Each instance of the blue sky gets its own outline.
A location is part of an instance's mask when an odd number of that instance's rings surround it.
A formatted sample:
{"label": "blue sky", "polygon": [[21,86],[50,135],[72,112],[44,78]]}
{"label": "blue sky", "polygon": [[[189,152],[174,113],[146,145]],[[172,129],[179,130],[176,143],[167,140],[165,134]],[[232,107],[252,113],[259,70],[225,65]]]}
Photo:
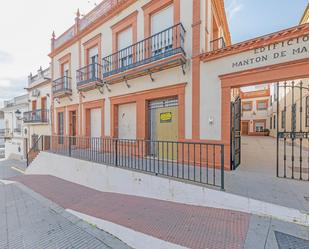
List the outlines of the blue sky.
{"label": "blue sky", "polygon": [[227,13],[229,26],[232,38],[232,42],[235,43],[273,32],[290,27],[298,25],[299,21],[303,14],[309,0],[224,0]]}

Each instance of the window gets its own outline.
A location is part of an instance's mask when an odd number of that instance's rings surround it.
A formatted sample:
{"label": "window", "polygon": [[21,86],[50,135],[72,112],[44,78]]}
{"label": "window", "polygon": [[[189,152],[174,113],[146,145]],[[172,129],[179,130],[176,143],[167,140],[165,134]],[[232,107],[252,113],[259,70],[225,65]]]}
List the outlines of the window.
{"label": "window", "polygon": [[[151,35],[154,35],[152,38],[152,48],[153,56],[161,54],[172,48],[173,40],[173,32],[168,28],[170,28],[174,25],[173,14],[173,5],[171,5],[166,8],[156,13],[151,16]],[[159,32],[164,32],[159,35],[155,35],[156,34],[161,33]]]}
{"label": "window", "polygon": [[89,49],[88,52],[88,64],[90,64],[90,68],[87,69],[90,71],[86,73],[89,74],[88,79],[93,79],[91,80],[98,78],[98,47],[96,46],[94,47]]}
{"label": "window", "polygon": [[242,105],[242,110],[245,111],[251,111],[252,109],[252,102],[243,102]]}
{"label": "window", "polygon": [[263,132],[264,130],[264,122],[256,122],[255,125],[255,131],[258,132]]}
{"label": "window", "polygon": [[117,45],[118,51],[121,51],[119,55],[118,61],[119,63],[119,68],[126,67],[132,64],[133,62],[133,48],[129,46],[133,45],[132,44],[132,28],[127,28],[127,29],[123,31],[118,34],[118,38]]}
{"label": "window", "polygon": [[64,77],[63,82],[63,86],[60,86],[66,89],[68,88],[68,84],[69,70],[69,63],[64,63],[62,66],[62,74],[63,74],[62,76]]}
{"label": "window", "polygon": [[286,119],[286,112],[283,110],[281,113],[281,128],[284,129],[285,129]]}
{"label": "window", "polygon": [[64,131],[64,114],[63,112],[59,112],[58,115],[58,133],[59,137],[58,142],[59,144],[63,144],[64,140],[63,142],[64,138],[63,139]]}
{"label": "window", "polygon": [[257,101],[257,110],[267,110],[267,100],[262,100],[264,101]]}
{"label": "window", "polygon": [[306,99],[306,127],[309,127],[309,96],[307,96]]}

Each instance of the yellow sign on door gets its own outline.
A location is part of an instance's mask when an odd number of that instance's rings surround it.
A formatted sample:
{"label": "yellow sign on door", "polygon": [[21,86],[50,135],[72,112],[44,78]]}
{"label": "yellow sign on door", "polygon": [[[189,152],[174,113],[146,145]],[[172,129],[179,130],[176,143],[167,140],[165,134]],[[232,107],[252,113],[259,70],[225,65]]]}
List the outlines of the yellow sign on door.
{"label": "yellow sign on door", "polygon": [[172,112],[163,112],[165,113],[160,113],[160,122],[163,123],[172,122]]}

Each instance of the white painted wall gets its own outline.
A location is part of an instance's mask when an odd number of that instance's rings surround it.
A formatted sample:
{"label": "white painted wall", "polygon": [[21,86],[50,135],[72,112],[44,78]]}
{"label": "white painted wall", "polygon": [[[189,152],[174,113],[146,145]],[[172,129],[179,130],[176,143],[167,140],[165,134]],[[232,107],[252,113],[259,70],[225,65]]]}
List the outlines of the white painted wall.
{"label": "white painted wall", "polygon": [[16,137],[5,141],[5,157],[6,159],[10,159],[25,160],[25,150],[26,148],[24,146],[24,138],[22,137],[18,138]]}
{"label": "white painted wall", "polygon": [[[28,130],[24,124],[22,120],[18,120],[15,113],[18,109],[21,113],[21,118],[24,112],[27,112],[29,108],[28,99],[29,96],[26,94],[21,96],[16,97],[9,102],[14,104],[11,106],[5,106],[2,110],[4,113],[4,118],[5,128],[9,130],[12,137],[5,141],[5,157],[7,158],[24,159],[25,152],[24,143],[24,138],[28,137],[24,130]],[[17,128],[21,128],[21,132],[19,133],[13,130]]]}
{"label": "white painted wall", "polygon": [[[201,81],[200,92],[204,94],[200,99],[200,131],[201,139],[206,139],[221,140],[221,84],[219,76],[222,75],[254,68],[282,63],[307,58],[309,53],[293,54],[293,49],[306,46],[309,52],[309,35],[308,38],[305,42],[301,38],[298,43],[292,46],[284,47],[278,47],[274,50],[256,53],[252,50],[237,54],[202,63],[200,67],[201,71]],[[259,57],[262,56],[267,56],[268,60],[247,65],[240,67],[233,67],[233,63],[253,58]],[[284,51],[285,56],[277,58],[274,58],[275,53],[281,53]],[[214,122],[209,124],[209,117],[213,117]]]}
{"label": "white painted wall", "polygon": [[131,103],[127,104],[123,104],[118,106],[118,137],[122,139],[136,139],[136,125],[137,127],[136,120],[137,120],[136,113],[136,103]]}

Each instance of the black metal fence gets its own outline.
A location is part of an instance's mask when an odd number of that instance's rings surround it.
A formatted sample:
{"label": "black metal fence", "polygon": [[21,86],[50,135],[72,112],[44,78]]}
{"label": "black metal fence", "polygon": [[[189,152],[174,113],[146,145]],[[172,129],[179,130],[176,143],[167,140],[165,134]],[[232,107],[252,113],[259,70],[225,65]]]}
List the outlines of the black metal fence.
{"label": "black metal fence", "polygon": [[27,123],[47,123],[48,121],[49,111],[46,109],[40,109],[36,110],[27,112],[24,112],[23,116],[24,118],[24,122]]}
{"label": "black metal fence", "polygon": [[102,65],[101,65],[97,63],[93,63],[91,64],[90,64],[77,70],[77,76],[76,74],[77,80],[77,86],[82,86],[85,84],[92,82],[101,82],[102,80]]}
{"label": "black metal fence", "polygon": [[226,46],[225,41],[223,37],[220,37],[211,41],[210,42],[210,51],[213,51],[224,48]]}
{"label": "black metal fence", "polygon": [[117,52],[104,58],[102,63],[103,67],[103,76],[105,77],[125,71],[144,64],[148,63],[179,53],[185,54],[184,46],[185,36],[185,30],[182,24],[180,23],[149,37]]}
{"label": "black metal fence", "polygon": [[276,164],[277,177],[295,179],[309,181],[309,134],[308,130],[309,124],[309,95],[308,97],[309,87],[301,81],[292,81],[290,82],[276,83],[276,119],[274,123],[274,127],[277,131],[277,166]]}
{"label": "black metal fence", "polygon": [[64,92],[72,92],[71,79],[70,77],[64,76],[62,77],[57,79],[53,81],[52,87],[52,91],[55,95],[55,93]]}
{"label": "black metal fence", "polygon": [[224,189],[224,145],[220,144],[185,142],[161,141],[124,139],[104,138],[74,137],[61,136],[43,136],[38,143],[41,150],[46,150],[50,152],[75,158],[118,167],[151,173],[184,180],[215,186]]}

